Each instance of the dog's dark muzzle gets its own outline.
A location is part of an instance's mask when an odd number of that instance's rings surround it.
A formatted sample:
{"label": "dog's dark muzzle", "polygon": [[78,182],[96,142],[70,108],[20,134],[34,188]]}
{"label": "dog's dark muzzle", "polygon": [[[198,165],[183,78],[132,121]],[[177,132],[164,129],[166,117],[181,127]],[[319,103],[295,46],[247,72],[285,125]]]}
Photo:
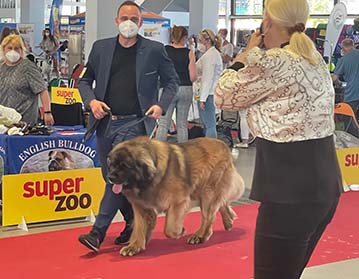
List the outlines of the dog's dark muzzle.
{"label": "dog's dark muzzle", "polygon": [[49,162],[48,169],[50,171],[54,171],[61,170],[61,168],[59,164],[56,160],[52,160]]}

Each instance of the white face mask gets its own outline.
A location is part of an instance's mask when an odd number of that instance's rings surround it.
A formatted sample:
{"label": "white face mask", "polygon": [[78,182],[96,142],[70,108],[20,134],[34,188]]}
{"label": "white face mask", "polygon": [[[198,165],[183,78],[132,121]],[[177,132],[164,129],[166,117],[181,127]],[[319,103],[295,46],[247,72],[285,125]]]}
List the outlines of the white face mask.
{"label": "white face mask", "polygon": [[126,38],[131,38],[135,37],[138,33],[139,28],[138,27],[134,22],[130,20],[126,20],[126,21],[121,22],[118,27],[121,35]]}
{"label": "white face mask", "polygon": [[19,61],[21,57],[19,53],[18,52],[14,50],[12,50],[8,51],[5,55],[6,59],[12,63],[15,63]]}
{"label": "white face mask", "polygon": [[197,50],[201,52],[202,53],[206,52],[206,48],[204,44],[200,43],[198,43],[197,46]]}

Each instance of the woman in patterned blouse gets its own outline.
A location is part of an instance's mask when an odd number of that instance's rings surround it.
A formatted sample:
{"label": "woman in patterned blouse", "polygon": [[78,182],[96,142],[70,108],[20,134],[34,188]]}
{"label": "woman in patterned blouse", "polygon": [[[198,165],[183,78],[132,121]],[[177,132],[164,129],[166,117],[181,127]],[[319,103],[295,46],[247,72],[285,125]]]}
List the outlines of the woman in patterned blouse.
{"label": "woman in patterned blouse", "polygon": [[[224,71],[216,87],[215,98],[216,105],[225,110],[238,110],[248,108],[248,120],[251,131],[257,138],[256,143],[257,148],[255,169],[251,194],[251,198],[261,202],[257,219],[255,238],[255,279],[276,278],[295,279],[300,277],[319,239],[335,213],[341,189],[341,176],[337,161],[333,137],[334,127],[333,113],[334,107],[334,90],[327,66],[310,39],[304,32],[309,12],[307,0],[266,0],[262,34],[258,31],[253,34],[247,49],[237,57],[232,68]],[[263,41],[265,50],[258,47]]]}

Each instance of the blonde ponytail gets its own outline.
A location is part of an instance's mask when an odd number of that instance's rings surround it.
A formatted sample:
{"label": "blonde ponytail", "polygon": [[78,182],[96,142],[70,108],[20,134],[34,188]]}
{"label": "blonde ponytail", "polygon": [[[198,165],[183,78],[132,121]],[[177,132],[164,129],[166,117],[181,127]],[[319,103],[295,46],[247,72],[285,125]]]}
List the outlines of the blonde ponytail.
{"label": "blonde ponytail", "polygon": [[222,51],[223,40],[221,36],[217,35],[216,34],[215,41],[214,45],[216,49],[220,52]]}
{"label": "blonde ponytail", "polygon": [[319,58],[314,44],[312,40],[303,32],[295,32],[291,35],[289,43],[289,50],[298,55],[309,61],[309,63],[313,65],[317,65],[319,62]]}
{"label": "blonde ponytail", "polygon": [[309,16],[309,6],[307,0],[265,0],[265,11],[274,22],[283,29],[287,31],[290,36],[289,49],[294,53],[308,60],[312,64],[319,64],[319,58],[313,42],[311,40],[304,32],[306,22]]}

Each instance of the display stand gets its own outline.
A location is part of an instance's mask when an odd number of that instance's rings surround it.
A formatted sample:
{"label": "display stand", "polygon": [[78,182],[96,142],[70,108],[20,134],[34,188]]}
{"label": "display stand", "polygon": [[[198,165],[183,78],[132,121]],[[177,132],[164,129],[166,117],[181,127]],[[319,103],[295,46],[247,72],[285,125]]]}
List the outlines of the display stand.
{"label": "display stand", "polygon": [[23,215],[22,217],[22,223],[20,223],[17,227],[17,228],[27,232],[29,231],[28,228],[28,227],[26,223],[25,217]]}
{"label": "display stand", "polygon": [[96,220],[96,218],[92,209],[91,208],[91,212],[89,216],[87,216],[85,220],[88,222],[92,222],[90,223],[94,224]]}

